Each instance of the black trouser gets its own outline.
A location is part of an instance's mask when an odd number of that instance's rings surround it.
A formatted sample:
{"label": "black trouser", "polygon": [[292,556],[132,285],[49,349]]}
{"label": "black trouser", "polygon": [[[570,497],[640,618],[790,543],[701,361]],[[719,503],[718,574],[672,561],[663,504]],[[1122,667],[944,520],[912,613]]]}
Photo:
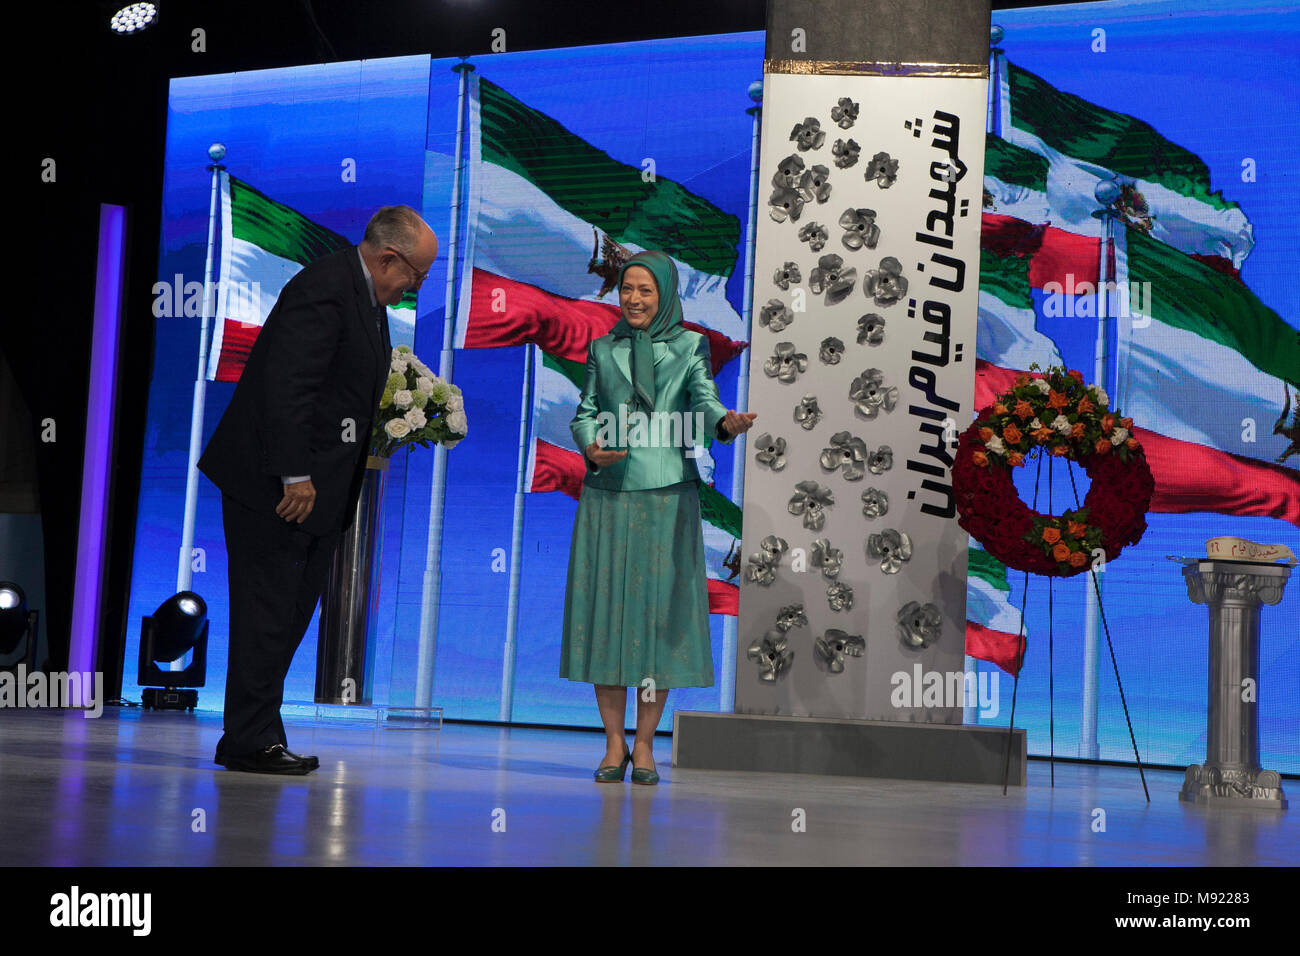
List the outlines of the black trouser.
{"label": "black trouser", "polygon": [[280,715],[285,678],[322,592],[339,535],[314,536],[272,513],[254,512],[228,496],[223,496],[223,519],[227,548],[230,601],[229,654],[225,693],[224,730],[221,746],[227,754],[243,755],[277,743],[288,745]]}

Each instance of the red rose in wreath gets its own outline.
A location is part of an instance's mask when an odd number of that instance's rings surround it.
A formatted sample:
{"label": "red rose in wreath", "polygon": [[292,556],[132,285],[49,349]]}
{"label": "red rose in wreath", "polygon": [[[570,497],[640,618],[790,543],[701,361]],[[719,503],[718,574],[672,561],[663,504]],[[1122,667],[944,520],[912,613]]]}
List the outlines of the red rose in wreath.
{"label": "red rose in wreath", "polygon": [[[1053,367],[1041,376],[1018,375],[1015,386],[978,414],[976,421],[961,435],[953,468],[954,497],[960,525],[1007,567],[1044,575],[1069,577],[1092,568],[1094,556],[1113,561],[1125,547],[1139,542],[1146,529],[1146,516],[1155,483],[1139,442],[1131,435],[1132,420],[1109,408],[1109,399],[1101,388],[1085,385],[1079,373]],[[1044,515],[1029,508],[1019,497],[1010,471],[1034,452],[1079,463],[1092,482],[1081,507],[1058,516]]]}

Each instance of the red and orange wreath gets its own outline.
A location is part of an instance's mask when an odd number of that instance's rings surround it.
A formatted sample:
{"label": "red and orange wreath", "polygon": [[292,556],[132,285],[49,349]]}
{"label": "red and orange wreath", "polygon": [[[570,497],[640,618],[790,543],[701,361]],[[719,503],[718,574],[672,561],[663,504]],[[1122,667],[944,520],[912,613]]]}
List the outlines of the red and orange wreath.
{"label": "red and orange wreath", "polygon": [[[1108,395],[1098,386],[1086,386],[1080,372],[1053,367],[1041,375],[1020,374],[1014,387],[984,409],[960,438],[952,472],[959,524],[1007,567],[1044,575],[1068,577],[1091,568],[1095,554],[1113,561],[1126,546],[1138,543],[1147,528],[1145,518],[1155,484],[1140,443],[1132,434],[1133,421],[1110,410]],[[1081,508],[1056,516],[1040,514],[1023,503],[1012,480],[1011,468],[1021,466],[1036,449],[1042,454],[1078,462],[1092,481]]]}

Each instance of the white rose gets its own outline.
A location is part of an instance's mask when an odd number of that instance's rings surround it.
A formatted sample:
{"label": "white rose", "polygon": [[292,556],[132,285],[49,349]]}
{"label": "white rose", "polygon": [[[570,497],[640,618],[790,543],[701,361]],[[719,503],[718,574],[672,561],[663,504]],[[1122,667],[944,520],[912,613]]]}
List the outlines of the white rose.
{"label": "white rose", "polygon": [[1103,407],[1108,406],[1108,397],[1106,392],[1100,386],[1092,386],[1090,390],[1094,401],[1099,407]]}
{"label": "white rose", "polygon": [[1029,423],[1028,428],[1031,432],[1040,430],[1045,427],[1041,421],[1041,420],[1036,417]]}
{"label": "white rose", "polygon": [[414,430],[418,430],[424,427],[427,422],[426,416],[422,410],[418,408],[412,408],[402,417]]}
{"label": "white rose", "polygon": [[1071,424],[1064,415],[1058,414],[1052,422],[1050,427],[1063,435],[1068,435],[1072,428]]}
{"label": "white rose", "polygon": [[462,411],[464,407],[463,398],[458,394],[452,394],[448,399],[446,403],[446,407],[449,412],[455,412]]}
{"label": "white rose", "polygon": [[394,439],[400,439],[405,437],[411,433],[411,427],[403,418],[394,418],[387,422],[384,427],[384,432]]}
{"label": "white rose", "polygon": [[449,450],[455,447],[463,439],[459,438],[449,440],[442,443],[445,448]]}
{"label": "white rose", "polygon": [[445,419],[448,426],[452,431],[462,436],[466,435],[468,427],[467,421],[467,417],[463,411],[453,411],[448,414]]}
{"label": "white rose", "polygon": [[394,357],[390,363],[390,371],[398,373],[405,374],[408,368],[408,363],[402,358],[398,357]]}
{"label": "white rose", "polygon": [[1113,445],[1123,444],[1130,436],[1128,430],[1122,427],[1114,429],[1110,437],[1110,440]]}
{"label": "white rose", "polygon": [[1006,451],[1003,441],[1000,437],[995,436],[986,443],[986,447],[990,451],[1000,455],[1005,455]]}
{"label": "white rose", "polygon": [[426,396],[430,394],[433,388],[434,384],[431,378],[427,377],[421,377],[417,379],[416,385],[416,389],[426,395]]}
{"label": "white rose", "polygon": [[404,411],[412,407],[413,401],[413,397],[410,389],[403,389],[394,393],[393,398],[394,405],[400,410]]}

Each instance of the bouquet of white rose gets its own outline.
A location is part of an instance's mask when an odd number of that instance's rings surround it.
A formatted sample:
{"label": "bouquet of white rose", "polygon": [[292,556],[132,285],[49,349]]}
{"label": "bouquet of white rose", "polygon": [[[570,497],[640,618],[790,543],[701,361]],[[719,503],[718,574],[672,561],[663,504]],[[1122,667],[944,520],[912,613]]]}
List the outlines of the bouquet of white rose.
{"label": "bouquet of white rose", "polygon": [[372,455],[387,458],[404,446],[409,451],[417,444],[427,448],[430,442],[440,443],[450,450],[466,436],[468,427],[461,390],[437,376],[404,344],[393,349],[389,376],[386,382],[372,438]]}

